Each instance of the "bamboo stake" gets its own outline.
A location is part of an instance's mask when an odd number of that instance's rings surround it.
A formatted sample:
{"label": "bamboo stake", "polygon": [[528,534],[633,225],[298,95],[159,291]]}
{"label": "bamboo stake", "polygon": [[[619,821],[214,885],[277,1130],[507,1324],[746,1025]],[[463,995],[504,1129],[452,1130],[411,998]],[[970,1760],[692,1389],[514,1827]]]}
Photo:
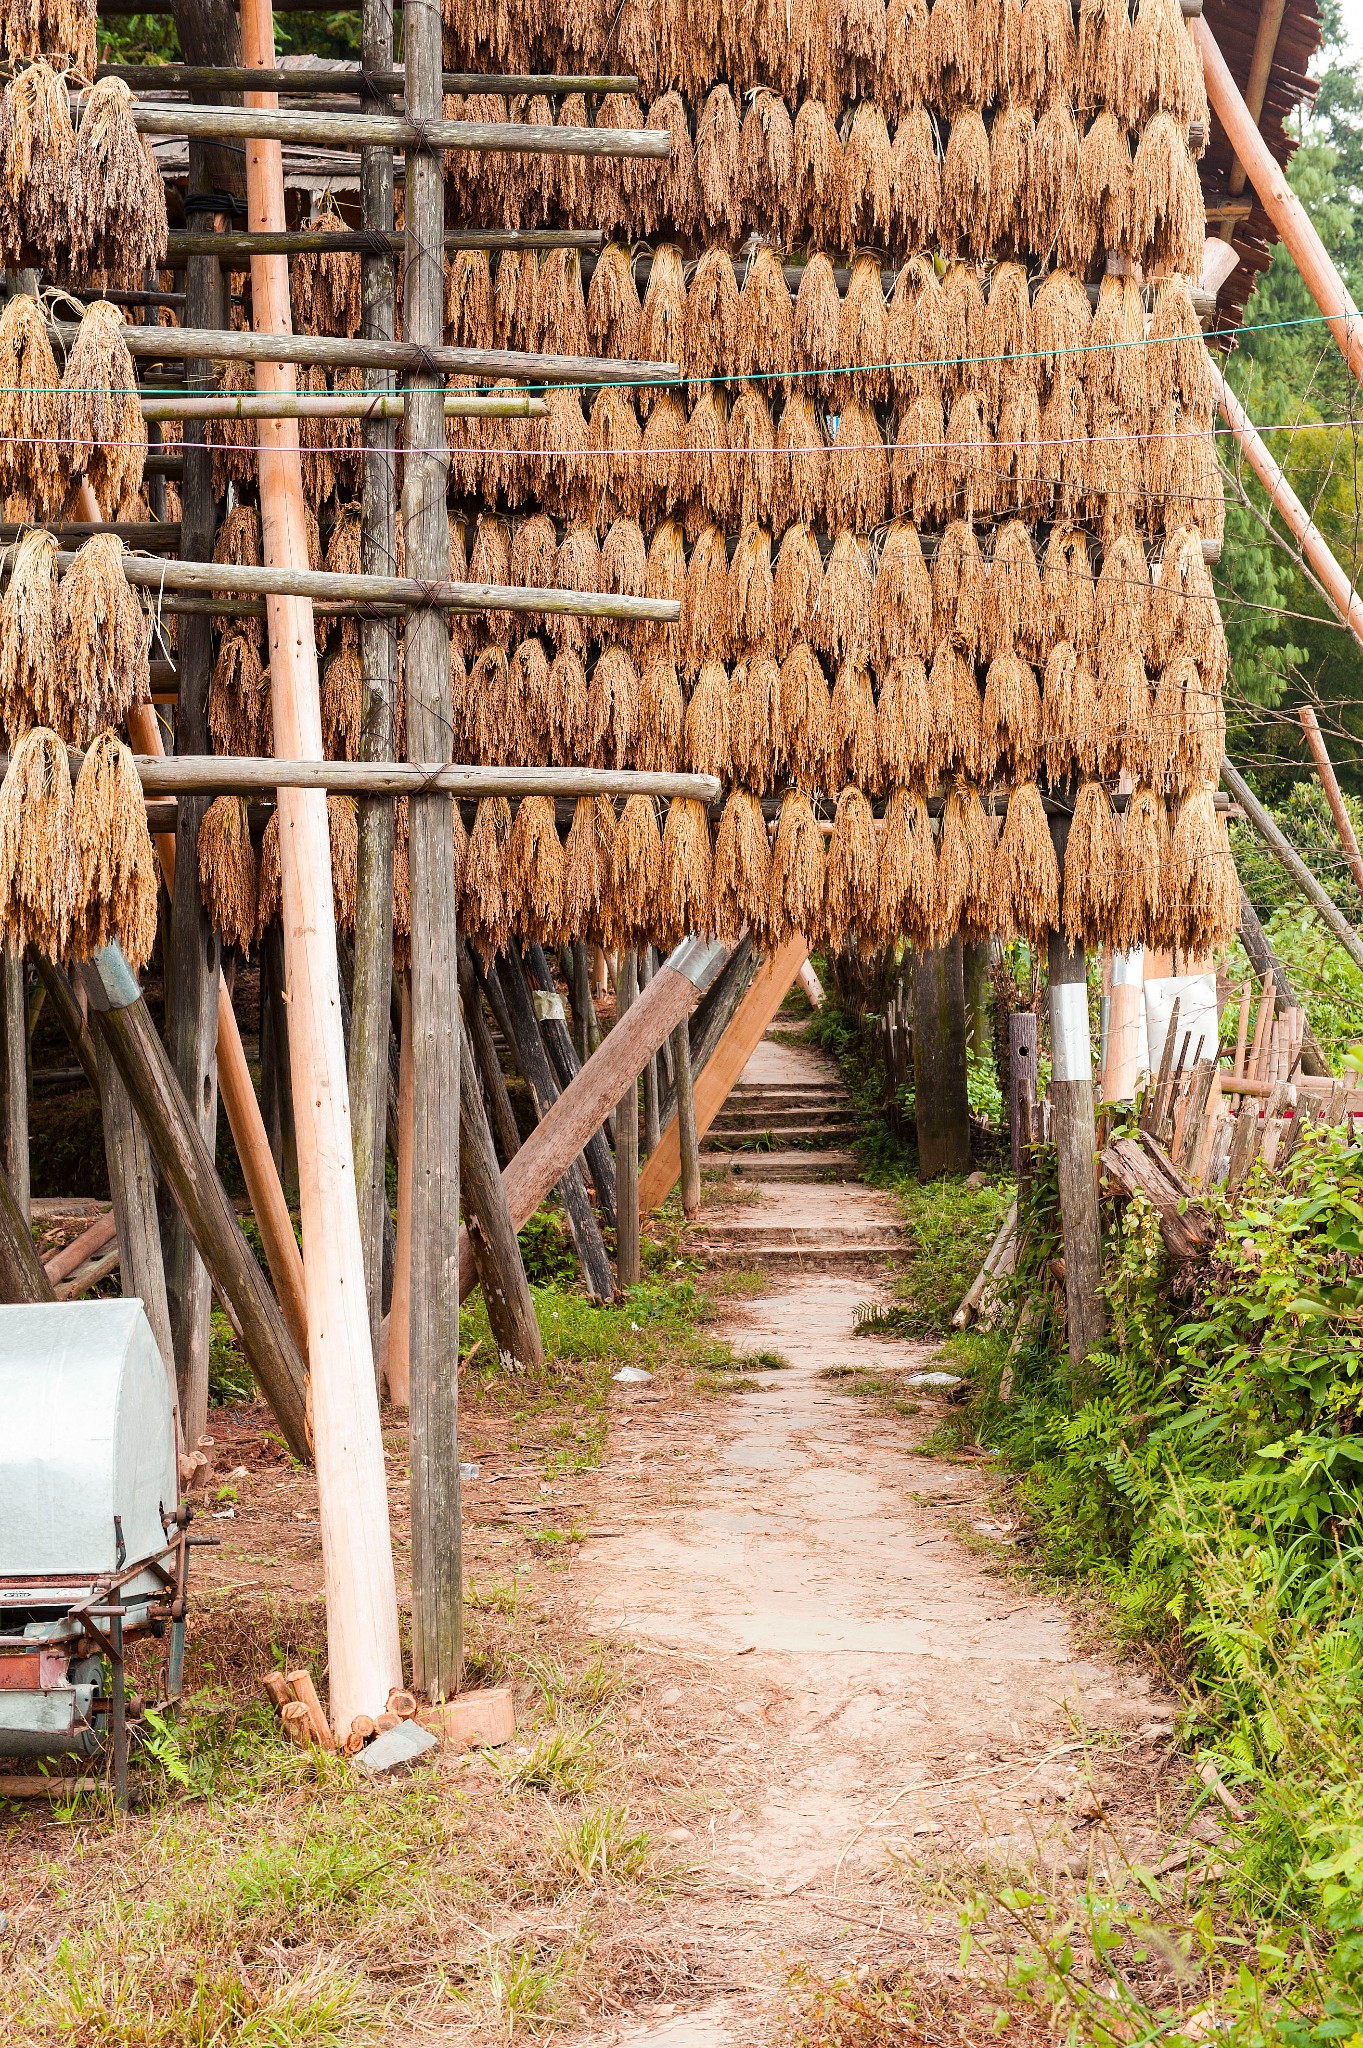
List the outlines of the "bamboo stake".
{"label": "bamboo stake", "polygon": [[1248,977],[1242,985],[1234,1059],[1233,1074],[1237,1077],[1245,1077],[1245,1061],[1252,994],[1252,984]]}
{"label": "bamboo stake", "polygon": [[1307,213],[1269,149],[1238,88],[1205,17],[1197,20],[1192,31],[1201,49],[1208,98],[1238,162],[1243,165],[1260,200],[1296,264],[1354,375],[1363,379],[1363,321]]}
{"label": "bamboo stake", "polygon": [[[294,96],[350,92],[361,96],[396,97],[404,92],[404,73],[386,66],[372,66],[366,61],[357,66],[343,63],[321,64],[304,69],[277,67],[252,69],[238,66],[171,63],[163,65],[107,64],[96,68],[96,79],[111,76],[121,77],[135,93],[171,91],[269,91]],[[493,74],[445,72],[442,78],[443,94],[529,95],[560,98],[575,94],[638,94],[639,78],[627,75]]]}
{"label": "bamboo stake", "polygon": [[[1277,989],[1279,1001],[1284,1005],[1295,1005],[1298,1000],[1281,961],[1271,944],[1242,884],[1240,888],[1239,938],[1254,971],[1260,978],[1271,978]],[[1304,1018],[1303,1035],[1303,1066],[1307,1076],[1327,1077],[1331,1071],[1310,1026]]]}
{"label": "bamboo stake", "polygon": [[[144,394],[141,400],[142,417],[149,422],[200,419],[322,418],[396,421],[405,417],[405,399],[400,395],[370,395],[366,393],[311,393],[288,396],[222,392],[181,397]],[[547,412],[546,402],[526,394],[446,395],[444,402],[445,417],[498,418],[539,418]]]}
{"label": "bamboo stake", "polygon": [[1363,970],[1363,939],[1346,918],[1229,760],[1222,760],[1222,781],[1235,800],[1240,804],[1266,844],[1355,964]]}
{"label": "bamboo stake", "polygon": [[[355,1187],[333,911],[327,803],[319,792],[283,790],[278,797],[290,1036],[307,1288],[312,1408],[327,1607],[331,1712],[336,1726],[346,1730],[357,1713],[372,1710],[401,1678],[397,1607],[381,1428],[368,1323]],[[323,757],[314,619],[310,603],[276,593],[267,604],[276,750],[288,758]],[[297,422],[262,422],[258,465],[265,560],[290,568],[309,559]],[[245,147],[249,225],[262,231],[285,226],[280,142],[251,136]],[[266,332],[288,333],[291,319],[287,259],[260,256],[252,259],[252,317]],[[241,0],[242,50],[248,63],[270,64],[275,53],[271,0]],[[256,360],[257,389],[291,391],[295,378],[285,363]]]}
{"label": "bamboo stake", "polygon": [[1299,708],[1299,717],[1319,773],[1344,851],[1356,883],[1363,892],[1363,857],[1314,709],[1308,705]]}
{"label": "bamboo stake", "polygon": [[[515,229],[487,227],[444,231],[445,251],[484,249],[488,251],[569,248],[588,253],[598,253],[607,239],[600,229]],[[221,256],[228,261],[266,254],[287,255],[316,251],[320,237],[314,228],[270,234],[256,234],[233,231],[222,235]],[[383,235],[365,228],[327,233],[326,247],[337,252],[356,253],[376,249],[383,240],[395,254],[403,246],[400,234]],[[201,246],[208,238],[197,230],[171,230],[167,238],[167,261],[172,267],[190,256],[207,252]]]}
{"label": "bamboo stake", "polygon": [[[411,151],[532,154],[593,159],[660,160],[671,156],[671,138],[666,130],[618,130],[523,123],[482,123],[434,118],[424,121],[390,115],[357,114],[338,110],[279,109],[274,92],[249,92],[245,107],[192,106],[181,103],[134,102],[133,120],[140,134],[222,140],[270,140],[328,148],[383,145]],[[437,83],[433,104],[440,106],[442,97]]]}
{"label": "bamboo stake", "polygon": [[1270,1038],[1277,992],[1271,976],[1265,976],[1256,1019],[1252,1046],[1245,1078],[1261,1079],[1265,1052]]}

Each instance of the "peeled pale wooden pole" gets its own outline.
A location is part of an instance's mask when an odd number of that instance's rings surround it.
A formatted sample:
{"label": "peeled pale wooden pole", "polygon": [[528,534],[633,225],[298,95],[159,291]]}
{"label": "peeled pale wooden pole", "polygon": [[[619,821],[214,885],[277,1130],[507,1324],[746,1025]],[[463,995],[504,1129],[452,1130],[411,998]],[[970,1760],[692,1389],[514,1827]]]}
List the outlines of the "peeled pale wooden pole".
{"label": "peeled pale wooden pole", "polygon": [[[1070,947],[1061,931],[1048,936],[1048,967],[1052,1059],[1051,1096],[1065,1261],[1065,1283],[1069,1345],[1072,1363],[1078,1367],[1106,1334],[1096,1160],[1097,1145],[1085,951]],[[1052,827],[1062,871],[1069,820],[1058,817]]]}
{"label": "peeled pale wooden pole", "polygon": [[1314,709],[1308,705],[1299,708],[1299,718],[1306,736],[1331,809],[1341,843],[1357,886],[1363,892],[1363,856]]}
{"label": "peeled pale wooden pole", "polygon": [[[303,1228],[312,1413],[327,1606],[330,1707],[334,1725],[347,1731],[356,1713],[373,1711],[402,1678],[397,1607],[383,1448],[358,1219],[334,921],[326,797],[318,792],[281,790],[277,797],[292,1073]],[[308,601],[275,595],[266,598],[276,753],[289,758],[323,757],[313,609]],[[301,568],[307,564],[307,531],[296,420],[260,422],[259,478],[263,552],[266,563]],[[249,227],[258,231],[285,228],[281,146],[277,142],[253,139],[245,143]],[[252,258],[252,318],[257,328],[278,333],[292,329],[287,258]],[[274,33],[271,0],[241,0],[242,57],[248,66],[274,63]],[[288,365],[256,363],[257,390],[292,392],[295,372]]]}
{"label": "peeled pale wooden pole", "polygon": [[1129,1101],[1134,1098],[1139,1072],[1140,1017],[1143,1004],[1143,948],[1137,947],[1131,951],[1113,951],[1108,1020],[1108,1029],[1102,1088],[1103,1099],[1110,1102]]}
{"label": "peeled pale wooden pole", "polygon": [[1201,49],[1208,100],[1233,150],[1320,309],[1326,316],[1332,333],[1355,376],[1363,380],[1363,321],[1308,215],[1273,156],[1232,75],[1205,17],[1197,18],[1191,29]]}
{"label": "peeled pale wooden pole", "polygon": [[413,1066],[410,979],[402,976],[396,1157],[397,1179],[397,1215],[393,1287],[386,1327],[387,1337],[383,1360],[388,1399],[396,1406],[407,1409],[410,1398],[410,1337],[412,1190]]}
{"label": "peeled pale wooden pole", "polygon": [[[638,1080],[633,1075],[616,1109],[616,1234],[618,1287],[622,1290],[637,1285],[640,1279],[639,1115]],[[617,1022],[625,1016],[638,991],[636,958],[632,951],[621,954],[617,975]]]}

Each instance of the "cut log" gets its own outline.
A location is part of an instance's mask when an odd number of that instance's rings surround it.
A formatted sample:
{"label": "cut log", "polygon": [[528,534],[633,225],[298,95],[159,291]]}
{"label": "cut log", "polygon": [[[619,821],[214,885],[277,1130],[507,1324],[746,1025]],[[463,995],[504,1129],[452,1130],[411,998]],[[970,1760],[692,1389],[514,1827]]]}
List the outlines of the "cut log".
{"label": "cut log", "polygon": [[1143,1132],[1139,1138],[1121,1137],[1102,1150],[1101,1167],[1127,1195],[1143,1194],[1157,1212],[1164,1241],[1171,1257],[1180,1263],[1202,1258],[1217,1236],[1217,1222],[1194,1198],[1194,1190],[1161,1147],[1150,1135]]}

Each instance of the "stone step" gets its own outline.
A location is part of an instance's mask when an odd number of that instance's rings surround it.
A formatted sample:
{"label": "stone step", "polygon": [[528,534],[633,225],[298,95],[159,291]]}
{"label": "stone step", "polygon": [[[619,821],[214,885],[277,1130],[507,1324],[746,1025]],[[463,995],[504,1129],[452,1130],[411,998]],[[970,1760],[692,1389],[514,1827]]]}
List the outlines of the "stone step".
{"label": "stone step", "polygon": [[751,1245],[716,1240],[693,1243],[687,1248],[712,1268],[782,1267],[803,1270],[824,1270],[885,1264],[897,1255],[903,1246],[877,1243],[864,1244],[851,1241],[812,1241],[808,1243]]}
{"label": "stone step", "polygon": [[818,1127],[830,1124],[845,1124],[853,1120],[850,1105],[845,1103],[771,1104],[735,1104],[731,1099],[719,1111],[712,1127],[726,1125],[735,1128],[776,1129],[800,1125]]}
{"label": "stone step", "polygon": [[[807,1149],[813,1152],[828,1149],[845,1149],[862,1136],[859,1127],[853,1124],[829,1125],[816,1127],[804,1126],[786,1127],[772,1133],[781,1139],[781,1149]],[[765,1129],[731,1130],[717,1123],[706,1135],[706,1143],[716,1149],[758,1154],[764,1149],[758,1141],[766,1134]]]}
{"label": "stone step", "polygon": [[741,1149],[710,1149],[708,1145],[701,1149],[700,1159],[703,1170],[741,1178],[756,1184],[770,1181],[817,1182],[851,1182],[858,1178],[858,1164],[854,1154],[846,1150],[775,1150],[759,1152]]}
{"label": "stone step", "polygon": [[806,1225],[787,1222],[751,1220],[747,1214],[713,1219],[706,1228],[707,1241],[737,1244],[842,1244],[894,1250],[904,1245],[903,1233],[892,1219],[854,1217],[844,1221],[828,1218],[815,1220]]}

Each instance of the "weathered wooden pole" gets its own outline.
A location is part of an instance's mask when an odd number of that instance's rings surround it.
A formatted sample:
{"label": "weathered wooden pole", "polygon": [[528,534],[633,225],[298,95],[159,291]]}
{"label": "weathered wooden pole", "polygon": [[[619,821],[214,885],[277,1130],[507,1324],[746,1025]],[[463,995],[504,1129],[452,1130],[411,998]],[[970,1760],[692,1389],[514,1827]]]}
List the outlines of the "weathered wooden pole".
{"label": "weathered wooden pole", "polygon": [[[153,1170],[149,1146],[107,1041],[98,1035],[95,1042],[105,1149],[120,1257],[123,1294],[140,1298],[173,1386],[179,1388]],[[181,1407],[180,1422],[183,1430],[185,1418]]]}
{"label": "weathered wooden pole", "polygon": [[410,1404],[412,1225],[413,1127],[414,1075],[410,975],[401,976],[401,999],[395,1157],[397,1181],[397,1217],[392,1296],[387,1321],[387,1348],[382,1364],[390,1402],[405,1410]]}
{"label": "weathered wooden pole", "polygon": [[1014,1011],[1008,1017],[1009,1089],[1009,1116],[1011,1161],[1014,1178],[1021,1182],[1030,1170],[1029,1150],[1035,1138],[1034,1123],[1037,1095],[1038,1019],[1032,1011]]}
{"label": "weathered wooden pole", "polygon": [[458,952],[458,970],[464,1020],[479,1075],[488,1100],[504,1162],[509,1164],[520,1146],[520,1135],[501,1066],[494,1047],[483,1004],[483,994],[465,945],[461,941]]}
{"label": "weathered wooden pole", "polygon": [[671,1041],[675,1079],[675,1093],[680,1155],[680,1182],[683,1211],[688,1221],[694,1220],[699,1213],[701,1198],[700,1160],[693,1087],[689,1026],[685,1019],[673,1031]]}
{"label": "weathered wooden pole", "polygon": [[[659,1071],[658,1057],[655,1053],[644,1069],[643,1086],[644,1111],[642,1149],[645,1156],[650,1156],[657,1146],[660,1134]],[[645,945],[638,954],[638,978],[641,991],[651,981],[654,969],[653,948]]]}
{"label": "weathered wooden pole", "polygon": [[[378,1711],[402,1676],[386,1478],[356,1199],[346,1060],[342,1034],[326,801],[316,792],[281,790],[277,795],[292,1068],[307,1292],[308,1344],[328,1626],[330,1710],[334,1726],[347,1730],[356,1713]],[[314,619],[309,601],[275,595],[266,598],[276,753],[287,758],[323,757]],[[290,569],[307,565],[307,533],[297,421],[261,421],[258,463],[264,561]],[[285,228],[282,154],[277,141],[247,140],[248,226],[265,231]],[[280,257],[252,258],[252,316],[257,330],[287,334],[292,329],[287,260]],[[273,63],[274,37],[271,0],[240,0],[243,58],[248,65]],[[291,367],[257,361],[256,389],[292,391]]]}
{"label": "weathered wooden pole", "polygon": [[516,1232],[493,1147],[491,1132],[475,1077],[474,1057],[466,1042],[463,1051],[467,1070],[461,1096],[460,1119],[461,1187],[467,1230],[499,1358],[509,1358],[521,1367],[537,1370],[543,1365],[543,1345]]}
{"label": "weathered wooden pole", "polygon": [[[1097,1179],[1097,1146],[1086,959],[1083,948],[1072,948],[1060,931],[1048,936],[1048,965],[1052,1070],[1050,1090],[1064,1248],[1068,1335],[1072,1363],[1078,1368],[1106,1334]],[[1052,833],[1062,874],[1069,821],[1064,815],[1052,820]]]}
{"label": "weathered wooden pole", "polygon": [[966,1049],[966,1014],[962,946],[957,936],[940,950],[914,954],[911,987],[915,1076],[915,1110],[919,1177],[926,1182],[943,1174],[968,1174],[971,1158]]}
{"label": "weathered wooden pole", "polygon": [[1363,940],[1239,773],[1227,759],[1222,760],[1221,779],[1231,796],[1239,803],[1265,843],[1354,963],[1363,971]]}
{"label": "weathered wooden pole", "polygon": [[[639,1147],[639,1114],[638,1079],[632,1076],[616,1110],[616,1236],[618,1285],[622,1292],[640,1282]],[[632,951],[621,952],[617,969],[616,1016],[617,1023],[626,1015],[638,992],[636,957]]]}
{"label": "weathered wooden pole", "polygon": [[7,1304],[51,1302],[54,1298],[53,1287],[38,1257],[27,1220],[20,1208],[6,1174],[0,1169],[0,1299]]}
{"label": "weathered wooden pole", "polygon": [[27,1220],[30,1212],[30,1175],[28,1097],[28,1037],[23,956],[8,945],[0,945],[0,1166],[21,1215]]}
{"label": "weathered wooden pole", "polygon": [[[526,979],[530,986],[535,1017],[560,1089],[570,1086],[581,1066],[564,1018],[562,1001],[557,993],[548,961],[541,945],[527,947],[522,963]],[[604,1128],[593,1133],[584,1146],[584,1157],[603,1217],[609,1227],[615,1224],[615,1164]]]}
{"label": "weathered wooden pole", "polygon": [[1326,795],[1341,843],[1357,886],[1363,893],[1363,856],[1314,708],[1303,704],[1298,714]]}
{"label": "weathered wooden pole", "polygon": [[[1294,990],[1281,960],[1270,942],[1259,918],[1241,883],[1239,936],[1248,958],[1261,983],[1270,977],[1276,986],[1282,1009],[1300,1009],[1303,1015],[1302,1072],[1309,1076],[1327,1076],[1331,1071],[1297,994]],[[1244,1072],[1237,1060],[1237,1072]]]}
{"label": "weathered wooden pole", "polygon": [[[458,1440],[459,1016],[456,946],[457,903],[450,799],[417,795],[409,801],[413,1103],[410,1455],[413,1600],[413,1679],[418,1690],[436,1702],[459,1690],[463,1658],[462,1567]],[[444,157],[421,136],[442,114],[442,27],[439,0],[403,0],[406,120],[418,131],[407,148],[405,195],[406,250],[404,331],[409,342],[426,351],[442,346],[444,310]],[[403,522],[407,573],[431,584],[449,578],[448,466],[441,377],[421,367],[409,376],[404,424]],[[449,760],[451,739],[448,619],[431,606],[407,618],[405,672],[409,756]]]}

